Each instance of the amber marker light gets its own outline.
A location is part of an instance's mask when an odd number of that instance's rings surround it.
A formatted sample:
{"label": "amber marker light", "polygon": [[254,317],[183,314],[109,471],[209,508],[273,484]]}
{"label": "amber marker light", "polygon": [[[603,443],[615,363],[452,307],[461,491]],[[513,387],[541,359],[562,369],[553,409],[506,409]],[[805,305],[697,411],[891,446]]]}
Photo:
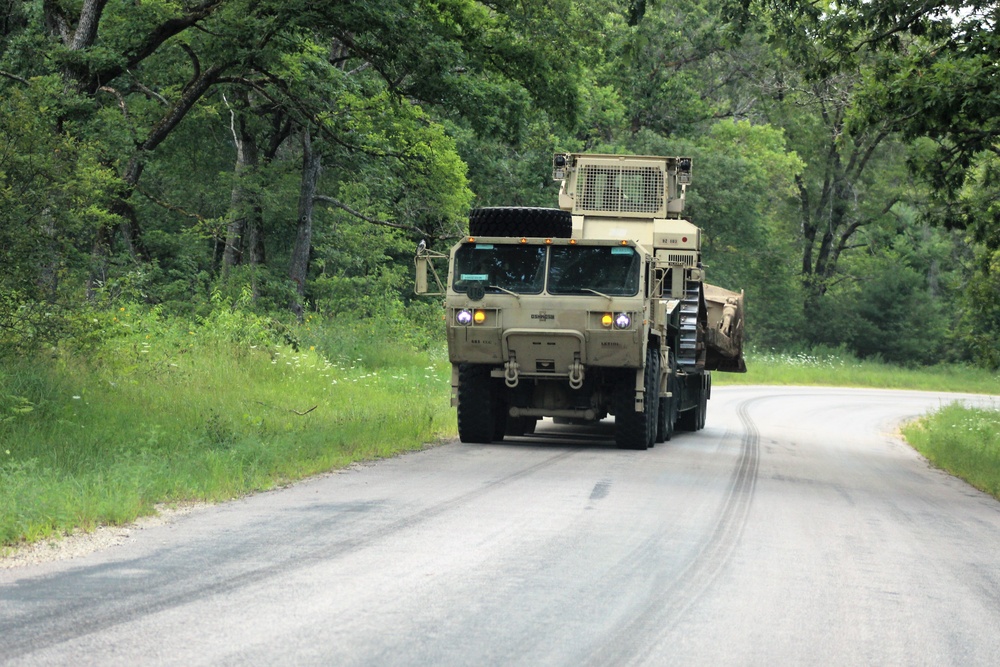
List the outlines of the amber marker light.
{"label": "amber marker light", "polygon": [[475,242],[475,237],[468,237],[468,241],[471,242]]}
{"label": "amber marker light", "polygon": [[601,325],[609,329],[612,325],[613,321],[613,317],[611,313],[605,313],[601,319]]}
{"label": "amber marker light", "polygon": [[621,243],[622,246],[624,246],[628,245],[628,241],[626,240],[622,240]]}
{"label": "amber marker light", "polygon": [[545,239],[545,243],[548,245],[552,244],[552,239]]}
{"label": "amber marker light", "polygon": [[474,314],[473,319],[475,324],[483,324],[486,319],[486,315],[485,311],[481,310],[476,310]]}
{"label": "amber marker light", "polygon": [[525,238],[521,238],[520,241],[520,243],[524,244],[527,243],[527,239]]}
{"label": "amber marker light", "polygon": [[569,242],[570,245],[576,245],[577,243],[576,239],[571,239]]}

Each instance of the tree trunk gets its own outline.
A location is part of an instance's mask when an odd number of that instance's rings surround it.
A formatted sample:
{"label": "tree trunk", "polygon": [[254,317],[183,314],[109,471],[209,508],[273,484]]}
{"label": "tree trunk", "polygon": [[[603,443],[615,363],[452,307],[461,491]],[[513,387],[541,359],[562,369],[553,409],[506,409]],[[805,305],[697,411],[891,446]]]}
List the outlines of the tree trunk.
{"label": "tree trunk", "polygon": [[303,165],[298,212],[296,237],[290,260],[289,276],[295,282],[298,298],[293,301],[291,308],[301,320],[303,313],[303,300],[311,250],[312,220],[315,198],[322,160],[321,154],[313,149],[309,129],[305,128],[302,135],[303,155]]}
{"label": "tree trunk", "polygon": [[263,262],[263,245],[260,231],[262,211],[256,187],[252,180],[259,166],[259,153],[256,137],[248,128],[245,114],[250,102],[247,91],[239,91],[236,98],[238,103],[232,113],[232,132],[237,151],[235,170],[236,181],[232,189],[230,211],[222,267],[224,273],[244,262],[253,265]]}

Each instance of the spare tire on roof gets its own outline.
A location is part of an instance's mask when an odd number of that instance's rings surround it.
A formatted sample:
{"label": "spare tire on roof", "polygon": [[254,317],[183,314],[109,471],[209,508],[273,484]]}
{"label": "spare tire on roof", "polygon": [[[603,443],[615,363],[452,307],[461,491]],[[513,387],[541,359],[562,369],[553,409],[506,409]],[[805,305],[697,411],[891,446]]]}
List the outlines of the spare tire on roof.
{"label": "spare tire on roof", "polygon": [[526,207],[485,207],[472,210],[469,216],[469,235],[478,236],[528,237],[555,238],[570,238],[572,234],[572,217],[570,212],[559,209]]}

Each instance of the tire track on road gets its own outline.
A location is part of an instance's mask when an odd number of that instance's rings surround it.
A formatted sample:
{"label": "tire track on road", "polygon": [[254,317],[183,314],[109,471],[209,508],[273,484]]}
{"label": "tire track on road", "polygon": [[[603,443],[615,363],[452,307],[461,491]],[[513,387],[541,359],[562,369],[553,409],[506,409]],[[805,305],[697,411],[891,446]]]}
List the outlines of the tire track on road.
{"label": "tire track on road", "polygon": [[[752,503],[759,464],[759,432],[750,415],[749,408],[754,402],[779,398],[773,395],[746,400],[738,405],[737,412],[742,429],[739,458],[727,485],[724,499],[702,545],[690,559],[668,577],[664,576],[654,584],[655,591],[646,604],[617,626],[586,663],[591,666],[644,664],[662,643],[664,630],[677,624],[712,584],[730,560],[743,532]],[[733,439],[739,435],[730,430],[723,436],[723,442]],[[660,544],[649,544],[643,550],[648,551]],[[662,539],[658,536],[652,539],[657,543]]]}

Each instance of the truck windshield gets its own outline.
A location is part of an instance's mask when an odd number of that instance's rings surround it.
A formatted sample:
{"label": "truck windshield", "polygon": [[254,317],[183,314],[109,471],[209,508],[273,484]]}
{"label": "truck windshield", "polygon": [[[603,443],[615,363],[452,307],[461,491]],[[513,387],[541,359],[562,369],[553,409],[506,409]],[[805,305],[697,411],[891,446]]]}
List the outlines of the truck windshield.
{"label": "truck windshield", "polygon": [[540,246],[477,243],[463,245],[455,253],[453,288],[458,292],[466,292],[471,284],[479,282],[483,283],[488,292],[498,292],[500,288],[520,294],[540,294],[543,288],[546,247]]}
{"label": "truck windshield", "polygon": [[640,275],[640,258],[633,248],[625,246],[560,246],[551,248],[547,291],[553,294],[585,294],[593,291],[612,296],[633,296],[638,292]]}

